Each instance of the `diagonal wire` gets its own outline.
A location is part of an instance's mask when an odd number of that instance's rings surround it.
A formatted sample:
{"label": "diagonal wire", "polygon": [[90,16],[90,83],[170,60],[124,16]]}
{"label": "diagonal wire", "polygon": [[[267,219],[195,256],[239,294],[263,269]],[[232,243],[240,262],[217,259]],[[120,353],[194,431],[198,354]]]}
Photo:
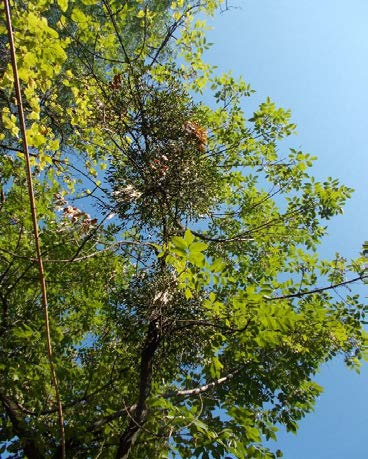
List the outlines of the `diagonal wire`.
{"label": "diagonal wire", "polygon": [[7,29],[10,47],[12,67],[13,71],[20,128],[22,136],[23,150],[25,156],[27,179],[28,190],[33,226],[33,228],[39,273],[39,279],[41,288],[46,337],[46,343],[48,359],[52,382],[54,387],[57,404],[60,435],[61,439],[61,458],[65,459],[65,437],[63,412],[58,380],[53,359],[53,355],[50,330],[49,315],[46,284],[42,257],[41,251],[38,224],[35,200],[29,152],[26,131],[24,112],[16,59],[16,54],[12,28],[10,7],[8,0],[4,0]]}

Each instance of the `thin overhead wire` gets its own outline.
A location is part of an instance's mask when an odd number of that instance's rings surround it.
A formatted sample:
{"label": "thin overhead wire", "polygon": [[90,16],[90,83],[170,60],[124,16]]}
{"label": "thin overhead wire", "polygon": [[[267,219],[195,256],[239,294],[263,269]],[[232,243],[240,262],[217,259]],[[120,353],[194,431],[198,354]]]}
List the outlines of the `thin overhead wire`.
{"label": "thin overhead wire", "polygon": [[58,411],[58,415],[61,447],[61,458],[65,459],[65,436],[63,412],[58,380],[53,359],[53,354],[50,329],[49,315],[46,282],[40,243],[38,223],[30,159],[30,155],[28,146],[24,112],[18,71],[16,57],[15,43],[14,42],[10,8],[8,0],[4,0],[6,19],[6,23],[9,41],[12,67],[13,71],[19,121],[22,138],[23,150],[25,157],[28,191],[33,225],[33,229],[38,267],[43,309],[46,338],[46,345],[52,384],[54,388]]}

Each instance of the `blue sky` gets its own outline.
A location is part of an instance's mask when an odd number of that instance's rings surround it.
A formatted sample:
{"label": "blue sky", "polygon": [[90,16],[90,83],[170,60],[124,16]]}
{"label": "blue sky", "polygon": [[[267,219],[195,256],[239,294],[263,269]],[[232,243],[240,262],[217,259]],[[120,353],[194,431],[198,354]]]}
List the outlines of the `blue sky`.
{"label": "blue sky", "polygon": [[[218,14],[212,24],[214,29],[208,33],[208,39],[215,44],[207,54],[207,60],[219,66],[219,71],[232,69],[235,75],[241,75],[257,92],[255,100],[259,102],[268,96],[279,105],[292,110],[293,120],[298,126],[298,135],[292,139],[292,146],[319,157],[312,172],[320,179],[329,176],[335,177],[356,190],[343,215],[330,223],[329,234],[320,252],[325,257],[331,256],[337,251],[349,258],[358,256],[362,244],[368,237],[368,182],[367,178],[368,162],[368,1],[361,0],[229,0],[229,4],[234,7],[224,14]],[[303,420],[297,436],[281,432],[277,446],[283,450],[285,459],[344,459],[368,457],[366,435],[368,428],[368,367],[364,367],[360,375],[348,370],[339,362],[331,362],[323,368],[317,380],[325,389],[316,406],[315,412]],[[368,285],[360,289],[364,302],[368,293]]]}

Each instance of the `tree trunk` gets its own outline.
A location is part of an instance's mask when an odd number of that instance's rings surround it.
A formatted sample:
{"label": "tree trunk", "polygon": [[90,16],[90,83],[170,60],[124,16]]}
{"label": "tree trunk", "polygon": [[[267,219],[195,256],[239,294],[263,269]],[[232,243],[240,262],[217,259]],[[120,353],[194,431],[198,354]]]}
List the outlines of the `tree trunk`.
{"label": "tree trunk", "polygon": [[152,375],[153,363],[154,355],[158,347],[160,339],[158,326],[156,321],[151,321],[148,330],[146,340],[141,353],[140,375],[139,384],[139,393],[136,408],[126,429],[120,438],[119,445],[116,455],[116,459],[127,459],[138,437],[147,414],[146,407],[146,402],[150,392]]}

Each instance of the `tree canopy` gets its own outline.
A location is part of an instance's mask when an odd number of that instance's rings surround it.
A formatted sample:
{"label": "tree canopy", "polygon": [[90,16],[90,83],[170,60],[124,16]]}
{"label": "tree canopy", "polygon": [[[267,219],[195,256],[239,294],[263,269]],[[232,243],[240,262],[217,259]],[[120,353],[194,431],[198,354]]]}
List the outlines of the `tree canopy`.
{"label": "tree canopy", "polygon": [[[311,410],[322,389],[312,379],[323,363],[341,354],[349,366],[358,367],[368,348],[363,326],[367,308],[353,291],[341,287],[365,279],[364,256],[350,262],[338,253],[333,260],[322,260],[317,251],[326,230],[326,221],[340,213],[352,190],[330,177],[319,183],[309,171],[315,158],[288,145],[296,127],[289,111],[278,107],[268,98],[251,114],[246,105],[253,92],[249,84],[229,73],[220,74],[202,59],[207,48],[205,16],[214,14],[221,1],[88,0],[12,0],[10,4],[12,29],[2,7],[0,29],[0,350],[1,451],[10,457],[47,458],[276,458],[283,452],[270,450],[266,440],[275,439],[280,424],[295,433],[300,419]],[[27,179],[24,133],[27,139],[33,184]],[[15,90],[19,78],[24,108],[20,112]],[[40,243],[43,271],[35,247],[35,238]],[[11,28],[14,36],[16,63],[12,59]],[[34,209],[40,236],[35,236]],[[34,192],[34,205],[30,206],[29,193]],[[25,133],[19,120],[25,117]]]}

